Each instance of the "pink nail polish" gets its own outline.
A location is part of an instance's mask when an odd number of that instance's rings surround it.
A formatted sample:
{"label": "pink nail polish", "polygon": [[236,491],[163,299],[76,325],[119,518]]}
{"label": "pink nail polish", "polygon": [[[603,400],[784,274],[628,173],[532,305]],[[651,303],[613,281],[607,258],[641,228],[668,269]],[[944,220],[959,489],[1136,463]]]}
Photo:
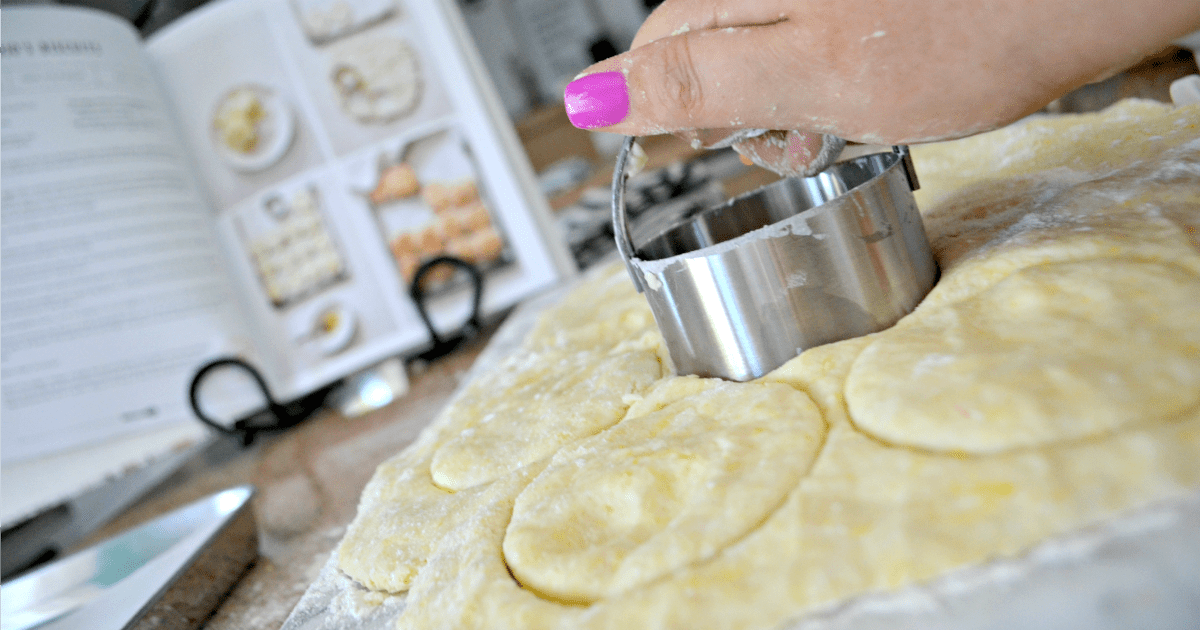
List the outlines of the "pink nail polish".
{"label": "pink nail polish", "polygon": [[565,106],[570,122],[578,128],[588,129],[608,126],[623,121],[629,110],[629,98],[624,76],[621,72],[602,72],[584,76],[571,82],[565,89],[564,100]]}

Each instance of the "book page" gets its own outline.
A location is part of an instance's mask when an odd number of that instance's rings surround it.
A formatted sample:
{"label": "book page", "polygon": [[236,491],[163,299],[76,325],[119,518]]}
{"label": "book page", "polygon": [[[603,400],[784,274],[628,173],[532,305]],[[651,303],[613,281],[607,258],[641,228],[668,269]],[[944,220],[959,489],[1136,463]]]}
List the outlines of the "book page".
{"label": "book page", "polygon": [[[220,211],[219,227],[260,338],[269,344],[278,365],[268,367],[268,379],[280,398],[297,395],[390,356],[421,349],[430,338],[407,291],[418,265],[434,257],[449,254],[478,266],[485,276],[484,313],[495,313],[556,282],[568,271],[556,260],[557,237],[546,230],[548,207],[519,182],[532,172],[504,153],[501,125],[511,125],[486,111],[491,85],[470,72],[463,43],[453,37],[451,18],[436,0],[221,0],[202,7],[151,38],[146,47],[171,97],[210,196]],[[429,308],[441,333],[466,321],[471,298],[466,279],[445,266],[428,277]]]}
{"label": "book page", "polygon": [[230,352],[245,336],[213,227],[214,216],[197,185],[158,84],[142,54],[136,32],[121,20],[95,10],[55,7],[18,7],[3,9],[2,248],[2,456],[5,464],[177,424],[198,424],[187,405],[187,387],[196,368],[212,356]]}

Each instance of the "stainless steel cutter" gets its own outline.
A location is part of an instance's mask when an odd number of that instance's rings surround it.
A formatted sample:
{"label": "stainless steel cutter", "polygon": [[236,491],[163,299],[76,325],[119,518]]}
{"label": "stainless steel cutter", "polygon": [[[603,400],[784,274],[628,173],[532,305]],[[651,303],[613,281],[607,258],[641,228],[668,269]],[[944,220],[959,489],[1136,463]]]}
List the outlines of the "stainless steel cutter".
{"label": "stainless steel cutter", "polygon": [[613,180],[612,210],[617,246],[639,291],[646,295],[677,372],[742,381],[760,377],[808,348],[882,330],[912,311],[933,286],[938,273],[913,195],[919,184],[906,146],[837,163],[814,177],[784,179],[714,207],[664,216],[651,211],[635,232],[631,232],[625,209],[626,167],[635,139],[628,137],[618,157]]}

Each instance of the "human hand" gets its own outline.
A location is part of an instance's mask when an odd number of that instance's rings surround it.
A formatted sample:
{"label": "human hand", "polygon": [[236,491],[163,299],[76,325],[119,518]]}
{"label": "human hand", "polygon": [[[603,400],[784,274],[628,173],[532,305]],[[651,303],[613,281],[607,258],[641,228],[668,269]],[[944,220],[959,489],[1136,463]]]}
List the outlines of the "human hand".
{"label": "human hand", "polygon": [[[824,134],[872,144],[915,143],[959,137],[998,127],[1033,112],[1073,88],[1123,68],[1200,25],[1200,4],[1192,0],[1159,0],[1153,8],[1123,0],[1013,0],[1001,4],[954,0],[907,2],[861,0],[666,0],[644,23],[628,52],[590,67],[566,88],[566,107],[574,125],[630,135],[673,133],[707,147],[739,134],[733,147],[760,164],[800,173],[815,162],[831,142]],[[782,130],[745,139],[747,130]]]}

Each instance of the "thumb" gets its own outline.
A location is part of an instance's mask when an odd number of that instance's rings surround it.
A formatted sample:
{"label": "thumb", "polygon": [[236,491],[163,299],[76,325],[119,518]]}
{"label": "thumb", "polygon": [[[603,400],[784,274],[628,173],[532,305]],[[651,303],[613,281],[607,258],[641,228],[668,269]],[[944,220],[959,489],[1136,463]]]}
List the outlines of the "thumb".
{"label": "thumb", "polygon": [[[780,114],[804,108],[804,97],[789,88],[799,85],[822,85],[816,65],[789,54],[791,36],[783,23],[688,32],[656,40],[590,67],[567,86],[563,98],[570,121],[577,127],[633,135],[651,135],[693,129],[778,128]],[[823,131],[824,124],[815,120],[805,128]],[[779,58],[794,58],[781,69]]]}
{"label": "thumb", "polygon": [[810,133],[794,130],[774,130],[734,144],[733,148],[743,159],[785,177],[810,177],[823,171],[835,162],[847,144],[845,140],[835,136]]}

